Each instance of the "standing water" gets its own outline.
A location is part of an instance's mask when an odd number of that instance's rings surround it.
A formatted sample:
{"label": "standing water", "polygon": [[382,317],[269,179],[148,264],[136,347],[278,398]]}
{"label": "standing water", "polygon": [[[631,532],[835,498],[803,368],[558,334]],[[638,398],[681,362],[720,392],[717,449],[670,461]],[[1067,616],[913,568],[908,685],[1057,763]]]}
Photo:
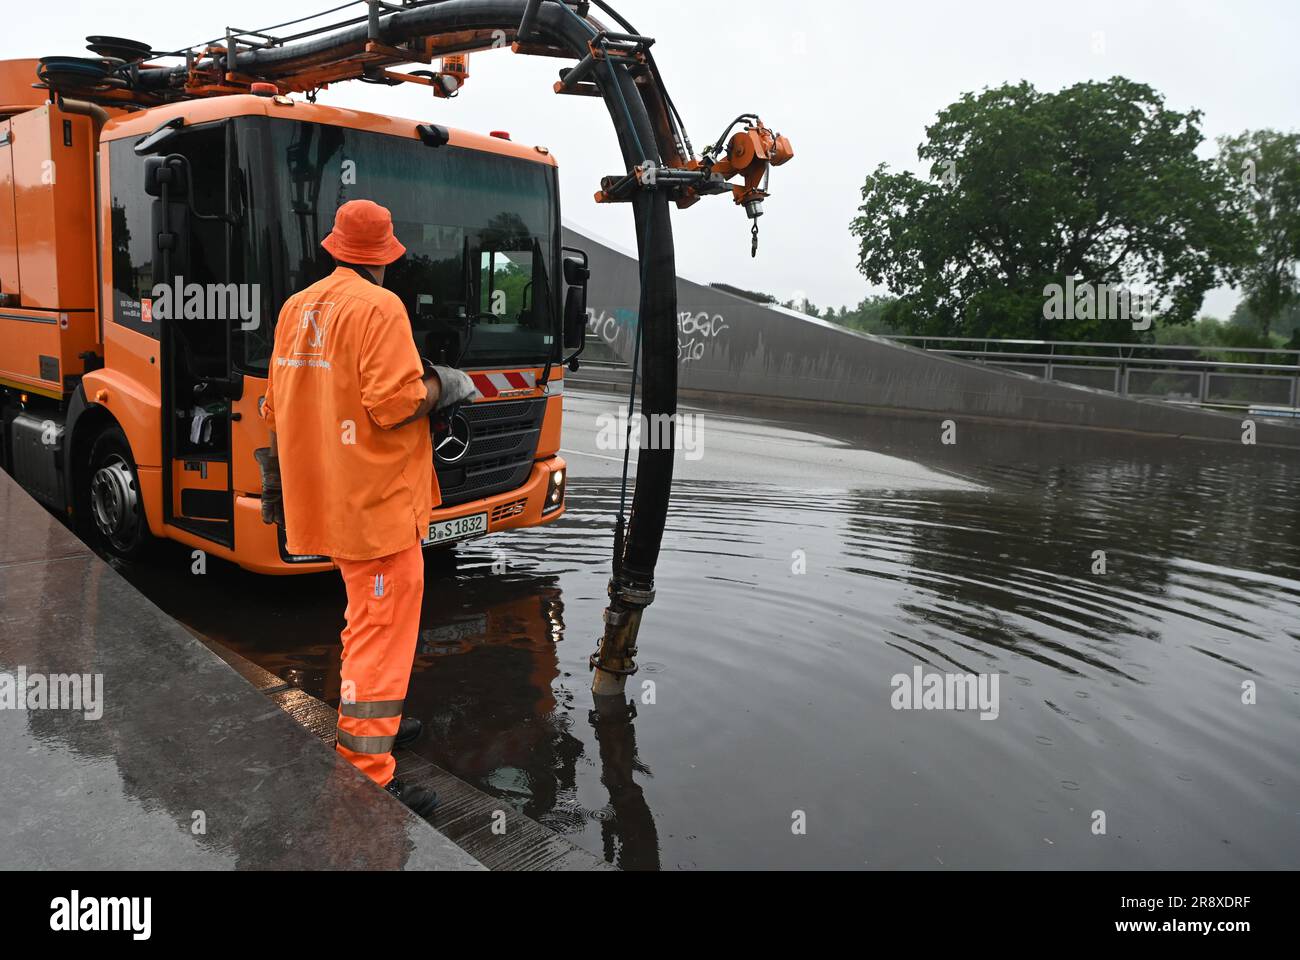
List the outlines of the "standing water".
{"label": "standing water", "polygon": [[[594,714],[587,661],[599,633],[619,491],[617,457],[571,453],[568,514],[556,527],[497,536],[429,557],[421,639],[407,709],[427,725],[418,752],[622,868],[801,867],[1300,867],[1300,459],[1274,450],[969,423],[948,447],[929,421],[861,417],[776,424],[719,415],[708,420],[707,474],[682,464],[658,573],[658,599],[647,613],[639,642],[641,671],[627,686],[636,717],[625,721]],[[344,597],[337,575],[266,580],[214,563],[202,578],[180,563],[123,568],[123,573],[181,622],[335,704]],[[981,675],[994,709],[900,709],[917,675]],[[853,481],[852,457],[865,451],[909,467]],[[790,450],[791,471],[770,477],[738,450],[774,456]],[[740,428],[753,434],[732,452],[723,439]]]}

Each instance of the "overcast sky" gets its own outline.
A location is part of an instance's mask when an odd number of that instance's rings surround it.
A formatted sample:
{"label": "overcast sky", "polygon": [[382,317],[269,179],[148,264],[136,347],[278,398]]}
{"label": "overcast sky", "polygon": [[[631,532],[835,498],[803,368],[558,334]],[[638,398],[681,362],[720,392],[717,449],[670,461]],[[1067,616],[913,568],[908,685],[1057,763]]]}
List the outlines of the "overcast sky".
{"label": "overcast sky", "polygon": [[[614,6],[643,33],[655,37],[658,61],[698,150],[740,112],[755,112],[793,140],[797,159],[774,173],[758,260],[749,259],[749,222],[727,197],[714,197],[675,215],[679,271],[692,278],[769,291],[784,299],[805,295],[820,306],[855,304],[871,290],[856,270],[856,247],[848,232],[865,175],[880,162],[920,172],[915,151],[935,113],[965,92],[1025,78],[1044,91],[1119,74],[1151,84],[1177,109],[1201,108],[1206,138],[1261,127],[1300,129],[1300,4],[1295,0],[1106,0],[1076,3],[942,0],[896,4],[832,0],[755,0],[743,5],[702,0],[614,0]],[[455,101],[435,101],[414,85],[393,90],[346,83],[321,96],[323,102],[484,131],[507,129],[519,141],[550,146],[560,161],[566,221],[631,247],[634,241],[629,208],[597,205],[591,199],[603,175],[623,172],[609,120],[600,101],[550,93],[560,61],[516,56],[507,51],[474,55],[469,85]],[[87,34],[110,34],[144,40],[157,49],[174,49],[218,36],[228,24],[251,30],[337,5],[336,0],[225,0],[221,4],[118,0],[111,4],[65,0],[57,4],[27,4],[23,27],[0,35],[0,58],[82,54]],[[1220,290],[1207,299],[1206,311],[1225,317],[1238,298]]]}

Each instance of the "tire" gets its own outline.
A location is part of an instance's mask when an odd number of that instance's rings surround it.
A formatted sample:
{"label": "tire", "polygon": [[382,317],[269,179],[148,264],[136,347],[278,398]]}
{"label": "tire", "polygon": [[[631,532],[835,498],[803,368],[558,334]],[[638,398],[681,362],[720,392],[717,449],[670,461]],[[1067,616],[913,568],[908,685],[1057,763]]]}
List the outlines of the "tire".
{"label": "tire", "polygon": [[130,560],[142,558],[154,543],[145,514],[137,470],[125,433],[115,424],[105,428],[94,440],[89,457],[85,493],[89,516],[88,531],[98,544],[113,555]]}

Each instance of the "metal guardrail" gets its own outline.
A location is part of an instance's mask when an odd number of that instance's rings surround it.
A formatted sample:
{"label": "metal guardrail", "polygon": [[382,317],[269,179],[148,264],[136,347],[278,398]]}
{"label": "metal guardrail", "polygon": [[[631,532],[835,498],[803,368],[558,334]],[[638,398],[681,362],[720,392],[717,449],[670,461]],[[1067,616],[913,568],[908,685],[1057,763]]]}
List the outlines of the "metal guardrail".
{"label": "metal guardrail", "polygon": [[[935,353],[1009,369],[1048,380],[1099,389],[1120,395],[1223,410],[1245,410],[1265,416],[1300,418],[1300,350],[1289,349],[1197,346],[924,336],[886,336],[887,340],[910,344]],[[1210,359],[1184,359],[1189,354],[1214,357]]]}

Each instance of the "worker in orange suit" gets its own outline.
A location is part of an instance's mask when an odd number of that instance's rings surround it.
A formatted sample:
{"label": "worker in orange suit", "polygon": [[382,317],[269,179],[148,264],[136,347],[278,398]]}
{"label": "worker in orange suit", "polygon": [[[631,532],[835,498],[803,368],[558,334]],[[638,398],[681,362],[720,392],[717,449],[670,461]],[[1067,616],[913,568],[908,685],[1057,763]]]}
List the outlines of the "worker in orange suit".
{"label": "worker in orange suit", "polygon": [[342,573],[347,595],[336,750],[361,771],[423,817],[432,812],[438,801],[433,791],[396,780],[392,750],[419,737],[420,721],[401,716],[417,644],[424,577],[422,547],[437,494],[428,414],[477,395],[470,378],[460,371],[425,364],[416,347],[407,313],[399,297],[382,286],[387,266],[405,254],[387,209],[367,200],[354,200],[339,207],[333,230],[321,244],[337,262],[334,273],[291,297],[280,311],[262,413],[270,428],[270,447],[255,452],[262,472],[263,520],[283,525],[289,553],[330,557]]}

